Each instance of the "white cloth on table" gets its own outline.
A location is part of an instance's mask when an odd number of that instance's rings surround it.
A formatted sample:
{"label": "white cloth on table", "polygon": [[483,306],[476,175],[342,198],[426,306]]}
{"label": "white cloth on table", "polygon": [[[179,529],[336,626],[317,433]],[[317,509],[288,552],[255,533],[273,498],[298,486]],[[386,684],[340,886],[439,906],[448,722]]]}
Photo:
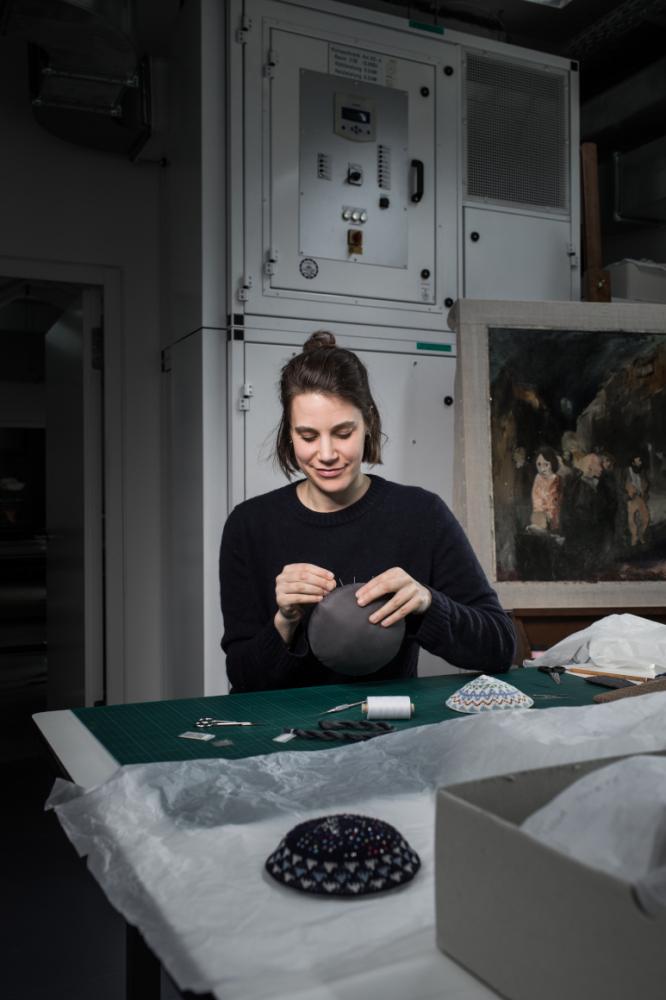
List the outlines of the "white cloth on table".
{"label": "white cloth on table", "polygon": [[[407,730],[349,746],[322,751],[294,751],[233,761],[208,760],[125,766],[91,792],[58,780],[49,801],[68,835],[113,904],[142,935],[183,990],[210,991],[223,1000],[319,1000],[343,995],[351,1000],[368,996],[368,975],[375,972],[389,1000],[410,995],[421,1000],[443,994],[442,981],[455,983],[455,997],[485,998],[494,995],[438,951],[435,942],[434,883],[434,792],[437,787],[509,772],[620,754],[647,752],[666,748],[666,692],[601,705],[490,713]],[[396,892],[350,900],[315,897],[276,884],[263,870],[265,859],[291,827],[305,819],[342,810],[376,816],[394,825],[420,855],[423,867],[412,883]]]}
{"label": "white cloth on table", "polygon": [[611,673],[635,674],[637,678],[652,679],[659,673],[666,670],[666,625],[631,614],[626,613],[606,616],[588,627],[565,638],[531,661],[526,661],[525,666],[565,666],[570,664]]}

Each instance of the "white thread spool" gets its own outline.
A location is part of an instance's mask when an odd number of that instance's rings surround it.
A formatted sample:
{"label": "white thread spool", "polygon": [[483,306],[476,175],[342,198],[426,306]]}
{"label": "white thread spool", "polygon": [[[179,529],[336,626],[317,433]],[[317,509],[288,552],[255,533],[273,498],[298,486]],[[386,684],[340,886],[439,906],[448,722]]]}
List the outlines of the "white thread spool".
{"label": "white thread spool", "polygon": [[414,712],[414,706],[409,696],[368,696],[366,700],[362,705],[362,711],[368,720],[390,720],[411,719]]}

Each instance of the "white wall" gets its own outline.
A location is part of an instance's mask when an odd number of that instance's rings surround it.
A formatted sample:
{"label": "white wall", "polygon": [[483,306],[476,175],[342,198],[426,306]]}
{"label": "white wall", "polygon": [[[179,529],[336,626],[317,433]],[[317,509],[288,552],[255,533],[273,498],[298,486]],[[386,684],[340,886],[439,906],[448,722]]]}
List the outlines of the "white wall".
{"label": "white wall", "polygon": [[219,601],[218,548],[226,513],[227,286],[226,123],[225,116],[226,8],[216,0],[185,3],[175,25],[169,57],[169,120],[164,150],[169,162],[163,185],[163,294],[165,321],[161,333],[163,347],[167,348],[169,372],[165,377],[164,438],[165,487],[163,492],[165,601],[164,628],[164,697],[225,693],[227,688],[221,648],[222,622]]}
{"label": "white wall", "polygon": [[117,269],[120,309],[111,328],[117,332],[107,354],[107,389],[117,401],[118,426],[110,429],[119,443],[109,474],[109,493],[119,501],[107,512],[113,526],[112,538],[120,550],[111,552],[110,602],[118,611],[108,622],[115,654],[109,666],[109,699],[131,701],[159,698],[162,690],[161,668],[160,439],[159,196],[160,168],[153,165],[133,165],[121,156],[99,152],[62,141],[36,124],[31,114],[25,46],[17,37],[0,37],[0,274],[6,273],[3,263],[25,260],[27,272],[39,261],[62,280],[92,268]]}

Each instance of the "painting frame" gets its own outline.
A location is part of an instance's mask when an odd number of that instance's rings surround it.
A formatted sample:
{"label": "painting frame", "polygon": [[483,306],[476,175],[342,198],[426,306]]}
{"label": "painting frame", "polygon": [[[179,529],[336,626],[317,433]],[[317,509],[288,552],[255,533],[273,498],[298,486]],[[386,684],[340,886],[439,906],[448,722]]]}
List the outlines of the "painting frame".
{"label": "painting frame", "polygon": [[559,331],[574,334],[592,331],[631,337],[642,334],[666,335],[666,305],[630,303],[528,302],[464,300],[458,301],[449,314],[449,325],[457,337],[457,362],[455,403],[454,510],[504,608],[568,608],[621,607],[633,610],[666,605],[666,580],[508,580],[498,579],[495,531],[492,449],[493,431],[490,368],[490,337],[493,330]]}

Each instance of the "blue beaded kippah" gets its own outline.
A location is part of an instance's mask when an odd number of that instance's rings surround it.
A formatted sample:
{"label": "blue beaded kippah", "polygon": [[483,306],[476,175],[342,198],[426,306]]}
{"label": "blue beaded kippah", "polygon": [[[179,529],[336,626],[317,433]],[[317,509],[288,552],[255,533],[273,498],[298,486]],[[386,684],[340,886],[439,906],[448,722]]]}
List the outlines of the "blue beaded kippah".
{"label": "blue beaded kippah", "polygon": [[291,888],[326,896],[344,896],[353,897],[394,889],[411,880],[420,868],[420,858],[392,825],[375,818],[352,814],[335,814],[306,821],[293,828],[266,861],[265,867],[270,875]]}

